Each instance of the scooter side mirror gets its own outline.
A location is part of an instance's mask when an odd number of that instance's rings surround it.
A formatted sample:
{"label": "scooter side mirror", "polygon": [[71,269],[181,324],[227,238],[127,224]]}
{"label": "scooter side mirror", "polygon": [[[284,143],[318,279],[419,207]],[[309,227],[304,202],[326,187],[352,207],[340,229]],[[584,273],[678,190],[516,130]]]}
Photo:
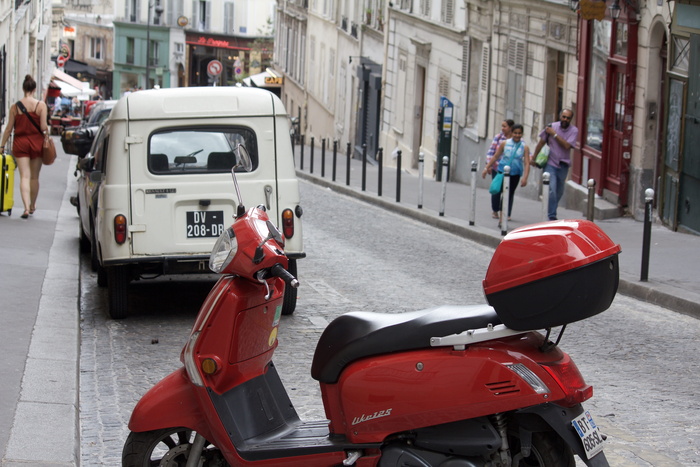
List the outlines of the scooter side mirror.
{"label": "scooter side mirror", "polygon": [[252,161],[249,153],[244,145],[239,144],[234,148],[234,152],[236,159],[236,165],[234,166],[234,170],[240,167],[246,172],[252,172]]}
{"label": "scooter side mirror", "polygon": [[252,161],[246,147],[239,143],[233,150],[236,160],[236,164],[232,167],[231,172],[238,201],[238,204],[236,217],[239,217],[245,213],[245,209],[236,176],[235,172],[238,167],[242,168],[246,172],[252,171]]}

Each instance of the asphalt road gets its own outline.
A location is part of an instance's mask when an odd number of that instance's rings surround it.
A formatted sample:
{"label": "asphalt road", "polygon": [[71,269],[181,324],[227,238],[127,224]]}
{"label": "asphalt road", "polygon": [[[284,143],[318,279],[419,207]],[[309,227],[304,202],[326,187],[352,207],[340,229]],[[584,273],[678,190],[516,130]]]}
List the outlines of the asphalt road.
{"label": "asphalt road", "polygon": [[[492,253],[492,249],[302,181],[301,186],[304,203],[304,237],[308,258],[298,264],[301,284],[296,314],[283,318],[275,361],[300,417],[307,419],[325,418],[317,385],[308,374],[315,343],[328,322],[345,312],[361,310],[393,313],[426,308],[441,304],[471,304],[484,302],[481,284]],[[700,321],[619,295],[610,310],[587,321],[570,325],[560,345],[573,356],[588,383],[595,387],[594,398],[585,404],[609,438],[606,453],[613,466],[676,466],[697,464],[700,453],[700,435],[698,425],[697,376],[700,365],[691,357],[700,351]],[[119,465],[130,412],[140,396],[161,378],[180,366],[179,355],[199,307],[212,283],[210,277],[187,281],[165,279],[132,284],[132,306],[127,320],[109,321],[105,307],[106,290],[98,288],[87,257],[83,257],[81,268],[81,303],[80,416],[82,465]]]}

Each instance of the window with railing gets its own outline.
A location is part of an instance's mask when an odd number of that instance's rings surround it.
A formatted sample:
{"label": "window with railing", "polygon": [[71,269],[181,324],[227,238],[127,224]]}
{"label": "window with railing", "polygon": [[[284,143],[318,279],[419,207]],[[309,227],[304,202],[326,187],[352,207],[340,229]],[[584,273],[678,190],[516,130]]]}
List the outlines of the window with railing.
{"label": "window with railing", "polygon": [[126,55],[125,60],[127,64],[134,64],[135,62],[135,39],[129,36],[126,40]]}
{"label": "window with railing", "polygon": [[88,37],[88,54],[89,58],[96,60],[104,60],[103,51],[103,39],[98,37]]}
{"label": "window with railing", "polygon": [[150,53],[149,57],[150,57],[149,65],[153,67],[158,66],[159,62],[159,53],[160,45],[158,41],[152,40],[150,42]]}

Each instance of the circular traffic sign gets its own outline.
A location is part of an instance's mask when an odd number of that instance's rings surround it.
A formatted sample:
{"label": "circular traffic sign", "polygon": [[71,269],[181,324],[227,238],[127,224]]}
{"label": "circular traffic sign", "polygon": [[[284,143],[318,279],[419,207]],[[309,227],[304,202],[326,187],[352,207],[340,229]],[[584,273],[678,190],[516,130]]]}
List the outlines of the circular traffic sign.
{"label": "circular traffic sign", "polygon": [[207,68],[207,73],[211,76],[217,76],[222,73],[223,67],[222,63],[218,60],[212,60],[208,63]]}
{"label": "circular traffic sign", "polygon": [[56,60],[58,67],[60,68],[64,67],[65,63],[66,63],[67,59],[65,56],[61,55],[59,55]]}

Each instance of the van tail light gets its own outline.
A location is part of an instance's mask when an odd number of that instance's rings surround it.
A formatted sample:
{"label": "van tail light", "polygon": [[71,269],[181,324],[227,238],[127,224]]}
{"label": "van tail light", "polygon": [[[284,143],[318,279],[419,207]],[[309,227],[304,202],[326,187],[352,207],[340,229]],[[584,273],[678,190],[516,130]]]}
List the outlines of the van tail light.
{"label": "van tail light", "polygon": [[566,353],[564,357],[559,361],[541,365],[559,385],[565,394],[564,403],[572,405],[579,404],[593,396],[593,387],[586,384],[582,376],[574,362]]}
{"label": "van tail light", "polygon": [[121,245],[126,241],[127,235],[127,224],[126,217],[122,214],[115,216],[114,221],[114,235],[116,243]]}
{"label": "van tail light", "polygon": [[282,213],[282,232],[285,238],[288,239],[292,238],[294,234],[294,212],[290,209],[285,209]]}

